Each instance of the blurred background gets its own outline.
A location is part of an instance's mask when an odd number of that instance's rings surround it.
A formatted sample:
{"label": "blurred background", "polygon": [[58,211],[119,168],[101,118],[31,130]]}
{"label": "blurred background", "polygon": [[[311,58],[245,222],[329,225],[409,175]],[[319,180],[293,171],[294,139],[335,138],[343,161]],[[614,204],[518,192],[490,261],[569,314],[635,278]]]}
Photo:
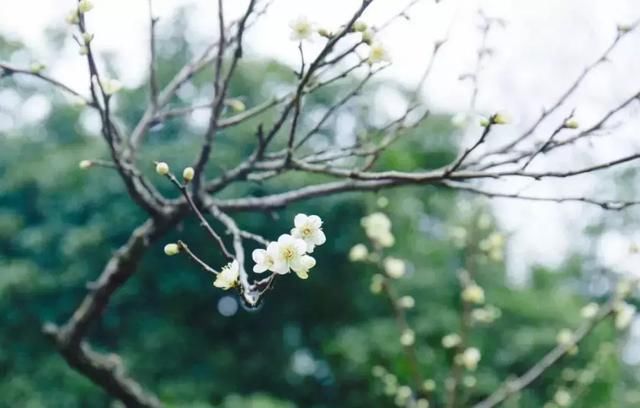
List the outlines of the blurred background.
{"label": "blurred background", "polygon": [[[418,357],[426,377],[435,380],[441,397],[452,357],[440,344],[440,339],[459,326],[459,284],[455,272],[465,264],[465,245],[477,246],[498,234],[506,239],[504,249],[478,253],[478,275],[490,304],[502,310],[500,319],[474,330],[472,342],[483,352],[475,383],[466,390],[468,401],[480,400],[511,374],[522,373],[556,343],[557,330],[577,327],[582,305],[605,298],[620,278],[637,274],[638,256],[628,250],[638,239],[639,211],[608,212],[576,204],[547,204],[481,199],[430,186],[311,200],[274,213],[239,215],[239,224],[272,239],[289,228],[296,212],[321,215],[329,242],[317,251],[318,266],[309,280],[282,279],[258,311],[245,311],[235,297],[212,288],[210,278],[181,257],[165,258],[161,242],[148,253],[140,270],[114,297],[102,319],[88,336],[98,349],[120,353],[132,375],[171,407],[349,407],[394,406],[383,381],[371,374],[374,366],[383,365],[403,384],[410,378],[394,321],[385,299],[369,291],[373,268],[348,261],[349,248],[365,240],[359,218],[378,210],[390,216],[397,243],[387,254],[407,260],[410,275],[398,283],[398,290],[417,299],[408,316],[416,333]],[[119,177],[107,169],[78,170],[80,159],[107,157],[96,115],[31,77],[14,76],[0,80],[0,329],[0,407],[117,407],[105,393],[69,368],[39,331],[44,321],[65,322],[112,253],[145,216],[127,197]],[[321,141],[335,144],[371,130],[404,111],[408,94],[428,60],[434,41],[448,39],[421,96],[435,113],[383,156],[379,167],[409,170],[437,168],[453,160],[461,144],[478,131],[478,115],[507,110],[513,122],[494,135],[505,138],[530,126],[544,106],[550,106],[587,64],[599,57],[615,36],[617,25],[630,23],[640,16],[640,7],[635,1],[442,1],[424,1],[382,35],[394,64],[336,117]],[[638,368],[640,361],[640,324],[620,336],[609,323],[600,326],[575,355],[556,367],[505,407],[542,407],[559,388],[576,389],[574,407],[640,407]],[[266,16],[249,32],[247,54],[229,92],[251,107],[295,82],[296,45],[288,39],[288,22],[302,14],[328,28],[344,22],[358,1],[310,1],[276,0]],[[27,67],[36,61],[46,64],[48,74],[84,91],[89,78],[64,18],[75,2],[0,0],[0,61]],[[116,112],[125,127],[136,123],[147,101],[148,15],[146,1],[98,0],[88,19],[105,72],[122,80],[126,88],[116,97]],[[215,10],[203,1],[154,1],[158,24],[158,76],[164,82],[215,37]],[[638,34],[630,34],[566,104],[557,119],[576,107],[576,119],[586,125],[640,88]],[[153,130],[139,160],[142,164],[161,158],[179,169],[189,164],[197,151],[208,116],[202,111]],[[536,193],[635,198],[638,173],[632,165],[612,171],[568,180],[491,186]],[[638,147],[636,105],[618,116],[611,137],[579,145],[569,154],[542,157],[536,167],[561,169],[607,159]],[[211,174],[235,164],[251,151],[255,125],[273,120],[275,112],[268,113],[222,134],[216,143],[220,153]],[[506,21],[491,31],[487,43],[494,50],[482,66],[477,107],[470,111],[471,85],[460,77],[474,70],[480,39],[478,10]],[[267,184],[246,183],[223,192],[225,196],[261,195],[324,180],[292,175]],[[223,262],[193,218],[163,241],[184,238],[213,265]],[[176,105],[202,102],[211,92],[211,72],[206,70],[180,91]],[[310,112],[323,113],[353,80],[346,80],[313,96],[306,107]],[[384,22],[407,2],[378,1],[364,19],[372,24]],[[149,169],[143,169],[169,197],[177,194]],[[228,2],[229,18],[244,10],[246,1]]]}

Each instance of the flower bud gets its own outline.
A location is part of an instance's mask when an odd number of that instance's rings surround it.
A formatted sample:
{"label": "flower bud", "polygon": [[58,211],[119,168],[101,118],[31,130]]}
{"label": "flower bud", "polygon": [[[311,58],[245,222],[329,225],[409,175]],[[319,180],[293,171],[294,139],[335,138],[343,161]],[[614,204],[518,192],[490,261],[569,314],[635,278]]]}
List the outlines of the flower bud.
{"label": "flower bud", "polygon": [[94,34],[92,33],[84,33],[83,36],[83,40],[85,45],[86,45],[90,44],[94,37]]}
{"label": "flower bud", "polygon": [[44,64],[37,62],[31,64],[30,71],[35,74],[39,74],[47,67]]}
{"label": "flower bud", "polygon": [[71,25],[75,25],[79,23],[79,18],[77,10],[72,10],[66,17],[65,19],[68,24]]}
{"label": "flower bud", "polygon": [[172,256],[177,254],[181,251],[180,250],[179,246],[175,243],[171,243],[164,246],[164,253],[168,256]]}
{"label": "flower bud", "polygon": [[632,26],[631,26],[627,24],[619,24],[617,27],[618,31],[621,33],[626,33],[632,30]]}
{"label": "flower bud", "polygon": [[568,329],[563,329],[559,331],[557,335],[556,340],[559,345],[566,346],[570,345],[574,343],[574,337],[572,331]]}
{"label": "flower bud", "polygon": [[88,48],[85,46],[81,46],[78,51],[79,55],[84,56],[88,54]]}
{"label": "flower bud", "polygon": [[119,80],[115,79],[111,79],[107,78],[102,83],[104,91],[106,95],[112,95],[118,92],[122,88],[122,84]]}
{"label": "flower bud", "polygon": [[88,160],[81,160],[79,163],[79,168],[82,169],[86,169],[90,168],[93,164],[92,161]]}
{"label": "flower bud", "polygon": [[166,175],[168,174],[170,170],[169,165],[165,162],[157,162],[156,165],[156,172],[161,175]]}
{"label": "flower bud", "polygon": [[564,127],[570,129],[576,129],[579,127],[579,123],[574,119],[569,119],[564,123]]}
{"label": "flower bud", "polygon": [[472,283],[463,290],[462,294],[462,298],[465,302],[469,303],[480,304],[484,303],[485,299],[484,291],[481,287],[474,283]]}
{"label": "flower bud", "polygon": [[355,244],[351,249],[348,256],[350,261],[355,262],[362,261],[366,260],[366,259],[368,255],[368,251],[367,247],[363,244]]}
{"label": "flower bud", "polygon": [[415,305],[415,299],[411,296],[404,296],[398,299],[398,305],[403,308],[406,309],[410,309],[414,307]]}
{"label": "flower bud", "polygon": [[597,314],[599,310],[599,306],[596,302],[591,302],[583,307],[581,310],[581,316],[586,319],[590,319],[594,318]]}
{"label": "flower bud", "polygon": [[382,275],[378,274],[376,274],[371,278],[370,291],[374,294],[378,294],[382,292],[384,279]]}
{"label": "flower bud", "polygon": [[193,179],[195,172],[193,168],[191,167],[186,167],[183,171],[182,175],[185,182],[189,182]]}
{"label": "flower bud", "polygon": [[238,112],[242,112],[246,110],[246,105],[239,99],[230,99],[226,101],[226,103],[233,111]]}
{"label": "flower bud", "polygon": [[370,45],[372,44],[373,40],[373,33],[369,30],[364,30],[366,31],[362,32],[362,40],[365,44]]}
{"label": "flower bud", "polygon": [[495,113],[491,118],[491,123],[498,125],[503,125],[509,123],[509,119],[506,114],[502,113]]}
{"label": "flower bud", "polygon": [[328,30],[324,28],[320,28],[319,30],[318,28],[318,34],[323,37],[327,38],[331,38],[332,37],[332,33]]}
{"label": "flower bud", "polygon": [[451,348],[458,346],[461,342],[462,341],[460,336],[459,335],[455,333],[445,335],[442,339],[442,343],[443,347],[448,349]]}
{"label": "flower bud", "polygon": [[353,31],[358,32],[364,32],[366,31],[368,27],[366,23],[360,20],[357,20],[353,25]]}
{"label": "flower bud", "polygon": [[392,278],[396,279],[400,278],[405,275],[406,269],[404,261],[400,259],[391,257],[387,257],[384,261],[384,267],[386,274]]}
{"label": "flower bud", "polygon": [[89,0],[81,0],[78,4],[78,11],[81,13],[86,13],[92,10],[94,6],[92,2]]}
{"label": "flower bud", "polygon": [[415,334],[413,330],[409,329],[405,329],[402,333],[400,339],[400,343],[404,346],[410,346],[414,344],[415,340]]}
{"label": "flower bud", "polygon": [[423,382],[422,387],[425,391],[430,392],[434,391],[436,388],[436,382],[432,379],[428,379]]}

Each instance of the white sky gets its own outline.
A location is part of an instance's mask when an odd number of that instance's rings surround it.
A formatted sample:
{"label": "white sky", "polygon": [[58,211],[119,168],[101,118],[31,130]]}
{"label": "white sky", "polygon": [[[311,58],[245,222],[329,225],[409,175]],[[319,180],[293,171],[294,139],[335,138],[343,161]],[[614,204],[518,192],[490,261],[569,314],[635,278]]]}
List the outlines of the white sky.
{"label": "white sky", "polygon": [[[615,35],[616,25],[629,23],[640,17],[640,2],[632,0],[445,0],[437,6],[433,0],[425,0],[411,12],[411,21],[402,21],[381,35],[381,40],[390,50],[394,65],[384,74],[398,81],[414,84],[421,73],[434,41],[444,38],[450,27],[450,41],[446,44],[424,91],[429,102],[437,111],[466,112],[470,94],[469,82],[459,81],[459,75],[472,71],[479,40],[477,9],[481,6],[487,15],[506,19],[507,26],[493,30],[488,44],[496,50],[482,72],[478,104],[480,112],[491,113],[500,110],[508,112],[514,122],[491,136],[493,141],[516,135],[531,123],[544,106],[549,106],[579,72],[605,49]],[[563,259],[569,249],[583,241],[580,232],[586,221],[600,211],[580,205],[539,204],[501,200],[494,204],[503,227],[512,234],[509,251],[510,270],[514,276],[521,276],[527,265],[533,262],[555,263]],[[77,47],[70,39],[62,49],[47,49],[44,28],[61,21],[74,4],[75,0],[0,0],[0,33],[25,41],[31,50],[12,62],[28,64],[32,59],[46,62],[53,76],[78,89],[86,89],[87,77],[84,61],[77,55]],[[126,85],[135,86],[145,77],[147,67],[148,21],[146,0],[94,0],[95,9],[88,14],[89,30],[95,33],[94,48],[112,53],[119,77]],[[297,61],[297,48],[289,39],[288,21],[303,14],[322,26],[330,28],[341,24],[359,4],[359,0],[276,0],[267,16],[248,35],[248,55],[276,56],[292,64]],[[612,55],[613,62],[599,68],[558,115],[557,121],[575,107],[577,120],[586,126],[610,107],[640,89],[640,55],[637,51],[639,36],[632,33]],[[580,145],[579,154],[538,158],[533,168],[566,168],[577,164],[617,157],[640,147],[630,125],[619,129],[614,140],[596,141],[592,146]],[[160,17],[159,30],[167,29],[170,15],[180,6],[191,5],[196,8],[185,35],[197,41],[216,36],[215,1],[154,0],[155,14]],[[606,177],[585,176],[575,180],[503,185],[511,191],[527,185],[527,193],[543,195],[581,195],[606,186]],[[629,239],[625,232],[613,232],[605,235],[599,246],[600,258],[607,265],[625,272],[635,267],[638,261],[625,255]],[[363,19],[375,25],[401,9],[406,0],[377,0]],[[46,99],[37,96],[22,106],[23,120],[36,120],[47,107]],[[237,15],[246,5],[246,0],[227,0],[226,5],[229,16]],[[0,90],[0,104],[11,105],[11,95]],[[477,135],[478,129],[472,126],[468,136]],[[552,119],[546,129],[558,126]],[[544,127],[538,138],[547,137]]]}

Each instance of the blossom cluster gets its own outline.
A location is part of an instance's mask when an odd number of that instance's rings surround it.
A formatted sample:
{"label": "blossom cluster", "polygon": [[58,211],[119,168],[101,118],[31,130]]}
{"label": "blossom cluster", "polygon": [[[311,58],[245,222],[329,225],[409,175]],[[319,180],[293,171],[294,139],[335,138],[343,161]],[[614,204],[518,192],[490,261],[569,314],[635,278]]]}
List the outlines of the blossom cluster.
{"label": "blossom cluster", "polygon": [[257,273],[263,273],[267,271],[282,275],[293,272],[301,279],[307,279],[309,270],[315,266],[317,260],[308,254],[313,253],[316,246],[320,246],[326,242],[326,237],[322,229],[322,219],[316,215],[297,214],[294,219],[294,227],[289,234],[282,234],[277,241],[270,242],[265,249],[257,249],[253,251],[252,258],[255,263],[253,271]]}
{"label": "blossom cluster", "polygon": [[[374,30],[369,28],[365,22],[359,20],[355,22],[351,28],[351,32],[361,35],[361,42],[369,46],[369,55],[367,60],[370,65],[381,63],[387,63],[391,62],[391,58],[386,48],[379,42],[374,39]],[[301,16],[289,22],[290,34],[290,39],[297,42],[308,41],[312,41],[316,33],[320,36],[329,39],[335,35],[331,31],[321,27],[319,28],[305,16]]]}
{"label": "blossom cluster", "polygon": [[[266,248],[253,250],[252,257],[254,262],[253,271],[257,273],[262,273],[269,271],[279,275],[284,275],[293,271],[300,279],[307,279],[310,269],[316,265],[316,260],[308,254],[313,253],[316,246],[320,246],[326,242],[326,237],[322,229],[323,222],[319,216],[315,215],[297,214],[294,219],[294,225],[289,234],[282,234],[277,241],[268,243]],[[223,267],[216,275],[213,285],[224,290],[231,289],[238,286],[240,274],[240,264],[235,259]],[[178,254],[182,249],[186,249],[182,243],[170,243],[164,246],[165,255],[172,256]],[[167,175],[170,171],[168,165],[159,161],[156,165],[156,171],[162,175]],[[187,183],[194,177],[194,171],[190,166],[183,170],[183,178]]]}

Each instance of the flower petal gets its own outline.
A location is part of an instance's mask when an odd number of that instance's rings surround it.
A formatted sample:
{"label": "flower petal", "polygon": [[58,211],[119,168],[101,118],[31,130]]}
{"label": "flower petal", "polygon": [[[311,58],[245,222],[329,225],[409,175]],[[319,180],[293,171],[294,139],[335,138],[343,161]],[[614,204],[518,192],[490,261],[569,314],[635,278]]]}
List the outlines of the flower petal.
{"label": "flower petal", "polygon": [[320,228],[322,225],[322,221],[320,217],[316,215],[312,215],[307,218],[307,222],[312,226],[315,228]]}
{"label": "flower petal", "polygon": [[307,221],[309,217],[305,214],[299,213],[294,218],[294,223],[295,227],[300,228],[302,228]]}

